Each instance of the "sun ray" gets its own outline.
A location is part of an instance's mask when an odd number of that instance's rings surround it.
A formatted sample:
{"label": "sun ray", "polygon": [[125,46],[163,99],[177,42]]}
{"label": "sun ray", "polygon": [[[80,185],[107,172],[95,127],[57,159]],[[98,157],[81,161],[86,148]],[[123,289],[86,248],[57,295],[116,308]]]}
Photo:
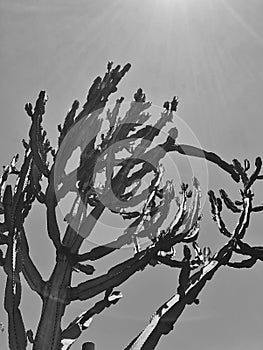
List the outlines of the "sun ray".
{"label": "sun ray", "polygon": [[236,20],[240,23],[243,28],[247,30],[250,35],[255,39],[256,39],[258,43],[263,46],[263,38],[247,23],[242,17],[230,4],[228,0],[222,0],[222,2],[225,6],[231,13]]}

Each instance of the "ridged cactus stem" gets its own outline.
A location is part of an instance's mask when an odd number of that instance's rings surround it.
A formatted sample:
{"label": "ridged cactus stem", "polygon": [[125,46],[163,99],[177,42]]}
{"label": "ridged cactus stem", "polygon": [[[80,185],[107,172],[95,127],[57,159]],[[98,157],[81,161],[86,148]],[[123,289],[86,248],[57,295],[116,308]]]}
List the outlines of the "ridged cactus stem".
{"label": "ridged cactus stem", "polygon": [[59,349],[61,333],[61,319],[64,313],[68,298],[67,297],[67,289],[71,282],[72,270],[72,266],[68,262],[65,256],[59,255],[55,268],[50,279],[46,284],[44,291],[44,297],[41,317],[34,344],[33,350],[55,350]]}
{"label": "ridged cactus stem", "polygon": [[81,245],[84,239],[88,237],[92,231],[98,220],[102,214],[105,208],[104,204],[100,202],[96,205],[96,206],[90,213],[85,220],[84,219],[78,231],[78,235],[75,240],[71,247],[71,253],[77,253],[77,252]]}

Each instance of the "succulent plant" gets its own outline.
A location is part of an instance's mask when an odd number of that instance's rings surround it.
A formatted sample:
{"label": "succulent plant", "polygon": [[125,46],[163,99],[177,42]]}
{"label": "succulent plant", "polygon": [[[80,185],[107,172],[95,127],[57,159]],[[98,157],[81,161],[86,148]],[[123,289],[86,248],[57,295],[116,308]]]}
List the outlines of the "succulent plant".
{"label": "succulent plant", "polygon": [[[101,135],[102,123],[101,114],[107,104],[110,95],[116,92],[118,84],[130,68],[130,64],[113,66],[113,62],[109,60],[104,78],[97,77],[89,90],[85,103],[79,112],[79,101],[74,101],[62,124],[58,126],[58,145],[56,149],[52,148],[42,125],[48,99],[45,91],[40,92],[34,107],[30,102],[24,107],[31,121],[28,141],[23,140],[24,154],[22,165],[18,167],[18,155],[14,156],[9,165],[4,167],[0,182],[0,215],[4,217],[0,225],[0,244],[6,247],[5,251],[0,250],[0,264],[6,274],[6,282],[4,304],[8,317],[9,346],[11,350],[25,350],[29,340],[35,350],[51,350],[68,349],[89,326],[94,317],[118,302],[122,296],[121,292],[114,290],[133,275],[149,266],[164,265],[179,269],[177,292],[154,313],[148,326],[125,349],[154,349],[162,335],[168,334],[187,305],[199,303],[198,294],[223,264],[233,268],[249,268],[259,260],[263,260],[263,248],[250,246],[243,241],[253,212],[263,211],[263,205],[253,206],[254,196],[251,188],[255,182],[263,178],[260,174],[262,163],[260,156],[256,158],[254,171],[249,175],[250,164],[248,160],[244,160],[244,168],[236,158],[231,165],[215,154],[193,146],[177,143],[178,131],[176,127],[170,128],[165,141],[157,144],[158,136],[166,125],[173,122],[173,116],[178,107],[178,98],[174,97],[171,102],[166,101],[155,125],[146,124],[151,115],[145,112],[151,105],[142,89],[137,90],[126,114],[121,119],[119,110],[124,97],[117,99],[113,110],[107,110],[108,129]],[[173,182],[163,180],[164,170],[161,162],[168,152],[177,152],[186,156],[204,158],[229,174],[236,183],[241,182],[241,199],[233,202],[222,188],[219,199],[211,189],[208,193],[212,216],[220,231],[228,240],[213,256],[209,247],[200,248],[197,241],[200,233],[201,209],[201,191],[199,181],[194,177],[192,189],[186,184],[181,184],[181,192],[176,197]],[[36,200],[45,207],[48,237],[52,241],[56,254],[56,263],[48,281],[44,280],[31,258],[25,227],[25,222]],[[89,237],[105,209],[129,222],[122,235],[104,245],[99,245],[84,253],[79,252],[85,238]],[[21,293],[21,273],[31,289],[39,295],[43,303],[41,315],[35,336],[31,330],[26,331],[20,309]],[[111,254],[125,246],[134,244],[134,254],[97,277],[90,277],[95,271],[92,262]],[[61,323],[66,307],[74,301],[91,299],[101,293],[105,293],[104,298],[78,316],[62,331]],[[64,235],[59,228],[56,211],[59,203],[70,191],[76,196],[71,209],[64,218],[67,225]],[[82,149],[78,168],[69,173],[65,172],[66,163],[78,146]],[[232,233],[226,227],[222,214],[224,208],[240,216]],[[86,280],[72,287],[72,275],[76,272],[83,273]],[[167,226],[168,216],[172,201],[176,203],[178,209]],[[231,262],[232,252],[250,257],[240,262]],[[104,173],[106,177],[104,184],[97,184],[95,174]],[[143,179],[148,175],[153,176],[146,190],[142,188]],[[177,259],[175,246],[183,246],[183,259]],[[83,350],[94,349],[94,343],[87,342],[82,345]],[[146,247],[139,246],[142,239],[148,239]],[[118,159],[118,154],[125,151],[129,154]],[[14,186],[10,180],[13,175],[17,179]]]}

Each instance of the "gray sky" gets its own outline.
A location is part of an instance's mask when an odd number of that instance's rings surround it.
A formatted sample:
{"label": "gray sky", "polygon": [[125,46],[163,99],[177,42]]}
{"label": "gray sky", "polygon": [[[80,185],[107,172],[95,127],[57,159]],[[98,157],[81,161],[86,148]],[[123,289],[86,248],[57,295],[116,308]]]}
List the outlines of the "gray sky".
{"label": "gray sky", "polygon": [[[5,165],[16,152],[22,154],[21,139],[26,138],[30,122],[23,109],[26,102],[34,102],[40,90],[46,90],[49,96],[44,124],[52,143],[56,145],[56,125],[61,123],[68,109],[75,98],[84,103],[87,90],[95,77],[104,73],[107,61],[112,60],[117,64],[132,63],[132,68],[122,81],[112,101],[123,95],[129,101],[138,87],[142,87],[155,106],[162,106],[164,101],[178,94],[180,101],[177,123],[186,127],[180,135],[180,142],[197,141],[207,150],[216,152],[227,161],[237,158],[242,161],[246,157],[253,163],[256,156],[262,155],[263,63],[263,2],[259,0],[77,0],[47,0],[39,2],[31,0],[9,1],[0,0],[0,96],[2,125],[0,133],[1,164]],[[256,267],[248,271],[236,271],[222,268],[200,295],[201,305],[188,307],[175,327],[175,331],[162,339],[157,349],[231,350],[262,349],[262,317],[263,306],[262,295],[262,267],[259,262]],[[147,323],[151,315],[157,307],[174,293],[177,287],[177,272],[157,266],[137,274],[119,288],[124,295],[123,300],[94,320],[90,328],[71,349],[80,349],[80,344],[88,340],[95,341],[97,350],[110,350],[123,349]],[[44,214],[37,205],[27,225],[32,257],[46,279],[55,261],[45,230]],[[214,166],[208,166],[208,180],[206,176],[206,165],[197,165],[203,188],[217,189],[224,187],[237,197],[239,188],[229,177]],[[23,282],[23,299],[22,308],[27,329],[34,329],[40,314],[40,301]],[[202,223],[200,241],[202,245],[209,244],[214,251],[224,242],[210,218]],[[262,226],[259,214],[252,221],[246,240],[252,244],[262,244]],[[65,317],[65,325],[94,303],[88,302],[74,304]],[[98,272],[107,269],[115,259],[110,257],[97,265]],[[168,164],[168,171],[183,164],[181,157],[174,157]],[[113,230],[115,223],[104,218],[101,229]],[[7,350],[6,333],[0,333],[0,350]],[[4,309],[0,306],[0,321],[7,323]],[[5,284],[5,275],[0,271],[1,286]],[[196,136],[187,140],[187,130]],[[123,258],[128,254],[126,250],[119,255]],[[234,221],[230,218],[229,225],[233,228]],[[204,213],[210,214],[205,203]],[[262,203],[262,198],[258,195],[258,203]],[[259,193],[263,186],[257,186]],[[0,287],[0,296],[4,295]]]}

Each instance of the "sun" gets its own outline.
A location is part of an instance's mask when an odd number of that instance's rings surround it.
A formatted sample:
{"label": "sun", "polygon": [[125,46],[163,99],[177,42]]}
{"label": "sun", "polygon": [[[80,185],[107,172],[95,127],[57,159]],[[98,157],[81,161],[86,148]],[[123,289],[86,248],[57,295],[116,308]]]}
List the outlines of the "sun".
{"label": "sun", "polygon": [[168,17],[172,16],[174,12],[178,10],[180,11],[184,9],[189,6],[189,0],[151,0],[147,2],[160,14],[164,12],[165,12]]}
{"label": "sun", "polygon": [[170,6],[179,5],[187,1],[188,0],[155,0],[156,3],[160,6]]}
{"label": "sun", "polygon": [[179,1],[177,0],[155,0],[157,5],[160,6],[171,6],[175,4],[175,3]]}

